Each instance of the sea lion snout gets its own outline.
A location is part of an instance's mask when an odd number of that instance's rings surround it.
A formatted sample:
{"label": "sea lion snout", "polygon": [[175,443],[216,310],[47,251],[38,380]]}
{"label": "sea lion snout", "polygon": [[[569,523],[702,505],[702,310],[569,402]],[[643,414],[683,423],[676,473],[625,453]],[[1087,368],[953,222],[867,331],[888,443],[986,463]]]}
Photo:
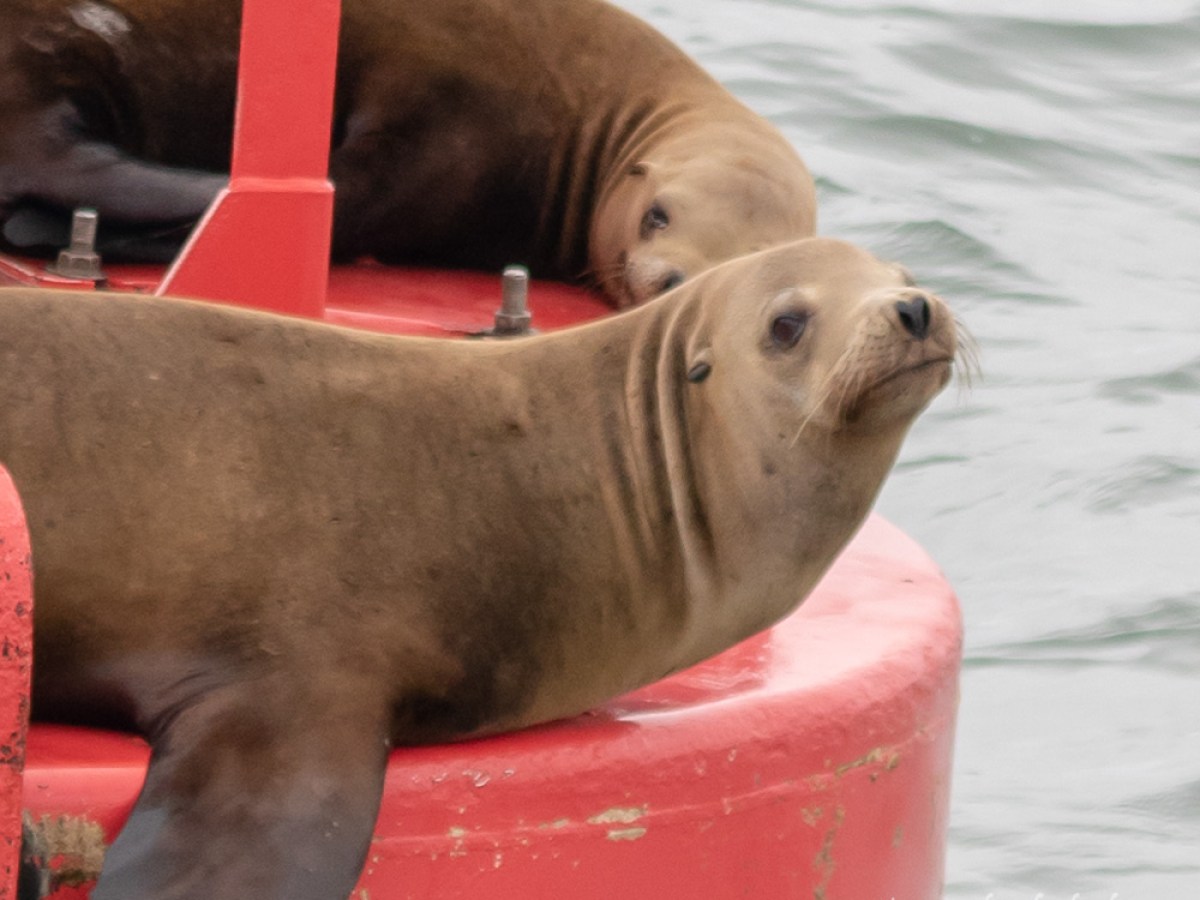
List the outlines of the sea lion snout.
{"label": "sea lion snout", "polygon": [[686,280],[687,274],[683,268],[655,254],[626,254],[623,264],[623,281],[630,304],[637,304],[677,287]]}
{"label": "sea lion snout", "polygon": [[958,350],[957,326],[946,304],[934,294],[913,287],[881,291],[870,298],[860,325],[838,364],[836,379],[840,384],[842,422],[867,426],[908,419],[916,415],[948,382]]}
{"label": "sea lion snout", "polygon": [[917,292],[910,297],[896,302],[894,307],[901,325],[911,336],[920,341],[925,340],[929,333],[932,314],[931,304],[925,294]]}

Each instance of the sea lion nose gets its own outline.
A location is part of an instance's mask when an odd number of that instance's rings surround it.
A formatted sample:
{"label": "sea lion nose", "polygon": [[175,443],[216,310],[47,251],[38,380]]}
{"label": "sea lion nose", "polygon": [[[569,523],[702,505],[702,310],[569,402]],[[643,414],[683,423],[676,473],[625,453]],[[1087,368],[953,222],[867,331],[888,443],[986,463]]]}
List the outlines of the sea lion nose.
{"label": "sea lion nose", "polygon": [[926,296],[922,294],[915,294],[904,300],[898,301],[895,305],[899,320],[904,329],[917,340],[923,340],[928,336],[931,319],[931,306]]}

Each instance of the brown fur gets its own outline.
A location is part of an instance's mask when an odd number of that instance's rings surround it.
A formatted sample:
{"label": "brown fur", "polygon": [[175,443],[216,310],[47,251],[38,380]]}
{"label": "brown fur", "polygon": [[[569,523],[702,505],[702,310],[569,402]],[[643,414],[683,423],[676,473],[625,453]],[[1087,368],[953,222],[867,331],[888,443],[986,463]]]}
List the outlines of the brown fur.
{"label": "brown fur", "polygon": [[[895,270],[847,244],[816,238],[726,263],[636,311],[576,329],[502,344],[381,336],[232,308],[166,299],[13,290],[0,293],[0,455],[24,498],[32,541],[36,591],[35,713],[78,721],[130,722],[149,735],[155,751],[146,787],[94,897],[344,897],[354,880],[374,819],[386,745],[463,738],[567,716],[713,654],[778,620],[803,599],[865,516],[912,419],[945,382],[955,350],[955,327],[941,302],[930,297],[931,331],[922,341],[905,332],[896,304],[919,294]],[[793,347],[776,340],[780,317],[808,321]],[[301,873],[310,862],[330,880],[308,885]]]}
{"label": "brown fur", "polygon": [[[526,263],[536,275],[597,283],[620,305],[637,302],[722,260],[814,232],[813,182],[798,156],[774,128],[737,101],[665,38],[634,17],[598,0],[344,0],[330,175],[336,185],[334,247],[336,256],[497,269],[506,263]],[[94,205],[100,213],[109,252],[153,256],[173,250],[222,184],[230,155],[239,0],[4,0],[0,16],[0,219],[17,211]],[[644,220],[656,201],[669,219],[665,227],[646,227]]]}

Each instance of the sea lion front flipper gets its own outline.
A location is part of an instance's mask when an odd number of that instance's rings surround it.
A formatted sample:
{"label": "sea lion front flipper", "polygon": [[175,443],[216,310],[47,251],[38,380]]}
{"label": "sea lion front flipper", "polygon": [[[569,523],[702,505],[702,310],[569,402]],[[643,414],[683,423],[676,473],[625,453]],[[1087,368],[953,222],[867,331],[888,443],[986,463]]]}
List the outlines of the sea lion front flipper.
{"label": "sea lion front flipper", "polygon": [[284,705],[269,694],[265,700],[257,687],[241,686],[206,696],[178,714],[157,734],[146,782],[128,822],[108,850],[100,879],[91,896],[97,900],[244,900],[345,900],[359,876],[376,820],[387,754],[383,717],[364,709],[365,697],[296,696],[305,692],[293,690]]}

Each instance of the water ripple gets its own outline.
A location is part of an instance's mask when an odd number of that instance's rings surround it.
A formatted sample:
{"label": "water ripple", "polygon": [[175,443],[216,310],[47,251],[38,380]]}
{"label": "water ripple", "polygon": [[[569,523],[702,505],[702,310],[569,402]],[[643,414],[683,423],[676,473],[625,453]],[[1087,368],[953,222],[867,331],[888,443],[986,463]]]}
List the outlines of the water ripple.
{"label": "water ripple", "polygon": [[[1107,380],[1098,384],[1097,391],[1100,396],[1130,405],[1148,405],[1161,402],[1165,395],[1200,395],[1200,356],[1193,361],[1163,372]],[[1200,425],[1200,414],[1196,419]]]}
{"label": "water ripple", "polygon": [[1200,492],[1200,469],[1196,464],[1196,456],[1188,459],[1161,455],[1142,455],[1131,462],[1121,464],[1119,471],[1093,489],[1086,508],[1096,513],[1116,513],[1157,503],[1170,503],[1186,492]]}
{"label": "water ripple", "polygon": [[1200,779],[1185,784],[1173,786],[1166,791],[1142,794],[1121,805],[1125,808],[1138,812],[1151,814],[1156,818],[1167,818],[1189,823],[1196,816],[1196,810],[1200,809]]}
{"label": "water ripple", "polygon": [[[919,221],[878,221],[849,230],[848,237],[863,242],[883,257],[904,261],[921,282],[929,281],[937,290],[960,298],[975,297],[991,302],[1010,301],[1037,306],[1071,306],[1076,301],[1035,289],[1039,279],[1024,266],[1001,255],[994,246],[941,219]],[[928,272],[937,272],[936,280],[927,278]]]}
{"label": "water ripple", "polygon": [[1200,669],[1200,593],[1155,601],[1139,613],[1112,616],[1103,621],[1076,628],[1055,631],[1041,637],[975,648],[964,661],[964,666],[975,668],[1017,664],[1037,664],[1071,668],[1133,663],[1187,674]]}

